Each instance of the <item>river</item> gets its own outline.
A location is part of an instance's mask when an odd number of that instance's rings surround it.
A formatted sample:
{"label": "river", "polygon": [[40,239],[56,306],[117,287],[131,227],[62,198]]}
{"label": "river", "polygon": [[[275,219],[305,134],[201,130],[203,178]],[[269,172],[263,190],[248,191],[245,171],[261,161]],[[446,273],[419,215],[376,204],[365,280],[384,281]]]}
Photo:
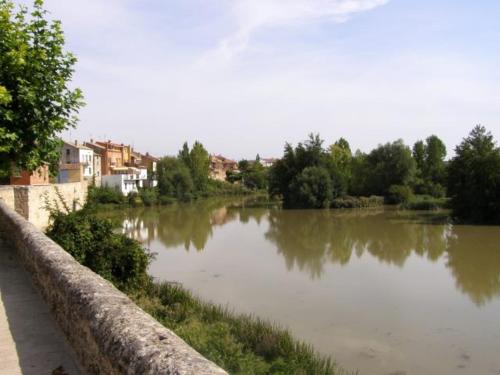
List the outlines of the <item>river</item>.
{"label": "river", "polygon": [[242,199],[210,199],[188,204],[110,211],[106,215],[119,221],[125,233],[141,242],[157,255],[149,271],[157,279],[179,282],[203,299],[226,305],[237,312],[254,314],[289,328],[296,337],[311,344],[321,353],[332,356],[342,367],[359,371],[360,375],[500,374],[500,227],[451,225],[445,212],[430,213],[406,212],[388,208],[363,210],[282,210],[275,208],[256,208]]}

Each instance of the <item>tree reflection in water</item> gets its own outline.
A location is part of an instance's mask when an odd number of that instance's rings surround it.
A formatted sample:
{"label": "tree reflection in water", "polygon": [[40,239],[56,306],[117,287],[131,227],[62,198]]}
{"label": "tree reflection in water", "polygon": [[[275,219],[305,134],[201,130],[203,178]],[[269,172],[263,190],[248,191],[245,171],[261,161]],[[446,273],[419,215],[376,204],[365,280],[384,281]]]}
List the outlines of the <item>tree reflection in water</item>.
{"label": "tree reflection in water", "polygon": [[457,288],[466,293],[479,307],[500,294],[500,227],[466,226],[453,226],[442,216],[434,214],[419,214],[387,210],[358,210],[348,211],[312,210],[285,210],[261,208],[246,208],[244,199],[207,199],[191,204],[179,204],[158,208],[142,208],[114,212],[109,215],[118,219],[123,223],[124,232],[146,244],[158,239],[167,248],[182,246],[188,251],[193,248],[199,251],[204,249],[215,228],[237,220],[244,225],[252,221],[265,224],[263,228],[265,238],[276,246],[277,253],[284,258],[288,271],[296,268],[306,273],[313,279],[322,278],[327,264],[348,265],[353,258],[368,254],[384,264],[403,267],[407,259],[413,254],[434,262],[446,256],[446,264],[456,281]]}

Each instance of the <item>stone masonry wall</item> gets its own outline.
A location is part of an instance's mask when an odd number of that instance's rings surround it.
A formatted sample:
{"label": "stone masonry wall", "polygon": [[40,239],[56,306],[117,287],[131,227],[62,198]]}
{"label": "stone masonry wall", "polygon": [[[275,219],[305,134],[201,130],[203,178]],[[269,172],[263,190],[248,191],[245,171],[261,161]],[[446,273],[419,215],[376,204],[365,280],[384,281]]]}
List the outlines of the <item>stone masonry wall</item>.
{"label": "stone masonry wall", "polygon": [[155,374],[188,375],[222,375],[227,373],[203,357],[172,332],[164,327],[141,309],[110,283],[79,263],[65,251],[0,200],[0,234],[14,245],[24,266],[32,276],[33,282],[44,298],[74,350],[83,369],[90,374],[114,375],[119,374],[144,375]]}
{"label": "stone masonry wall", "polygon": [[49,185],[27,186],[4,186],[0,187],[0,199],[26,219],[32,223],[38,228],[43,230],[48,226],[50,213],[47,207],[47,203],[52,207],[58,207],[62,208],[65,203],[72,209],[79,209],[85,204],[88,190],[88,182],[79,182],[77,183],[55,184]]}
{"label": "stone masonry wall", "polygon": [[14,190],[13,186],[7,185],[5,186],[0,186],[0,200],[1,200],[9,207],[13,209],[15,209],[15,201]]}

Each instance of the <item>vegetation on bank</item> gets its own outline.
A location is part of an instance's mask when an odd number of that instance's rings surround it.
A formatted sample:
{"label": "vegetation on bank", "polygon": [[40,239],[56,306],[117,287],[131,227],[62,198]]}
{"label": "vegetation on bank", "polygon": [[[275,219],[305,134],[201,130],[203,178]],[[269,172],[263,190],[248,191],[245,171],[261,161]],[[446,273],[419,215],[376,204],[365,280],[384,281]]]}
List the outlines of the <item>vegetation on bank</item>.
{"label": "vegetation on bank", "polygon": [[128,294],[135,302],[164,325],[172,330],[203,355],[233,374],[278,374],[331,375],[344,373],[331,360],[318,354],[309,346],[294,339],[288,331],[277,326],[251,316],[237,315],[219,306],[201,301],[178,285],[171,283],[157,283],[147,273],[147,267],[152,257],[138,242],[121,234],[114,233],[109,221],[97,217],[87,208],[81,211],[67,213],[53,212],[53,221],[47,232],[48,236],[58,243],[80,262],[113,283],[117,287]]}
{"label": "vegetation on bank", "polygon": [[478,126],[454,149],[456,156],[451,159],[448,168],[448,194],[451,199],[451,204],[455,218],[465,222],[479,223],[500,224],[500,149],[496,144],[491,133],[487,132],[484,127]]}
{"label": "vegetation on bank", "polygon": [[319,136],[311,134],[308,140],[294,147],[286,143],[283,156],[269,171],[269,192],[272,197],[282,197],[284,208],[356,208],[376,206],[383,204],[395,204],[404,209],[427,210],[452,208],[455,220],[477,223],[500,223],[500,151],[491,135],[483,126],[476,126],[456,149],[456,155],[448,162],[444,160],[448,152],[443,142],[435,135],[415,143],[412,149],[399,140],[379,146],[367,154],[357,151],[353,154],[347,141],[342,138],[330,146],[325,148]]}

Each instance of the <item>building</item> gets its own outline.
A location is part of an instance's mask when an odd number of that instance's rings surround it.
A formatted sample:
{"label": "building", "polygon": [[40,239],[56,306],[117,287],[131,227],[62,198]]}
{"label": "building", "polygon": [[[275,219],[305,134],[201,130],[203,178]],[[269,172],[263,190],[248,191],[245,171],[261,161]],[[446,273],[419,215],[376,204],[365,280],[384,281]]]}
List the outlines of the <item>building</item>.
{"label": "building", "polygon": [[32,172],[25,170],[14,170],[10,178],[10,185],[46,185],[50,184],[49,176],[50,178],[49,166],[48,164],[44,164]]}
{"label": "building", "polygon": [[69,183],[80,182],[85,180],[83,176],[83,165],[80,163],[73,163],[65,164],[59,163],[59,169],[57,177],[57,183],[61,184],[62,183]]}
{"label": "building", "polygon": [[105,175],[101,176],[101,185],[103,186],[115,188],[119,189],[124,195],[128,195],[130,193],[137,193],[139,188],[144,187],[148,177],[147,171],[145,168],[125,167],[115,167],[113,170],[113,174]]}
{"label": "building", "polygon": [[147,169],[148,173],[148,179],[147,183],[148,187],[156,187],[158,183],[157,178],[157,164],[159,160],[159,159],[153,156],[148,153],[141,155],[141,159],[142,167]]}
{"label": "building", "polygon": [[210,155],[210,172],[209,177],[215,180],[225,181],[227,176],[227,171],[238,172],[238,165],[236,161],[226,158],[220,155]]}
{"label": "building", "polygon": [[94,153],[92,149],[78,143],[76,140],[74,143],[64,142],[61,151],[58,179],[58,183],[76,182],[93,179],[94,173]]}
{"label": "building", "polygon": [[109,140],[107,142],[95,141],[91,138],[90,142],[86,142],[85,146],[92,149],[96,154],[100,155],[101,171],[101,176],[112,174],[113,169],[129,166],[133,162],[132,149],[131,147],[123,144],[118,144],[114,143]]}
{"label": "building", "polygon": [[[153,187],[157,185],[156,174],[156,165],[159,159],[152,156],[148,153],[144,154],[137,152],[129,145],[120,144],[114,143],[109,140],[106,142],[95,141],[91,138],[90,142],[85,142],[85,146],[93,150],[95,155],[100,156],[95,163],[97,171],[97,164],[100,164],[100,176],[96,176],[96,185],[98,185],[98,180],[102,180],[102,185],[104,185],[104,176],[115,175],[132,175],[139,176],[140,183],[137,187]],[[129,189],[121,188],[122,184],[117,182],[113,179],[106,179],[108,185],[119,186],[121,190],[129,192]],[[138,180],[134,178],[131,180]]]}
{"label": "building", "polygon": [[278,159],[274,158],[262,158],[261,157],[260,162],[264,167],[268,168],[274,165]]}
{"label": "building", "polygon": [[101,186],[102,174],[102,159],[100,154],[95,152],[94,151],[93,158],[94,173],[93,182],[94,186],[100,187]]}

